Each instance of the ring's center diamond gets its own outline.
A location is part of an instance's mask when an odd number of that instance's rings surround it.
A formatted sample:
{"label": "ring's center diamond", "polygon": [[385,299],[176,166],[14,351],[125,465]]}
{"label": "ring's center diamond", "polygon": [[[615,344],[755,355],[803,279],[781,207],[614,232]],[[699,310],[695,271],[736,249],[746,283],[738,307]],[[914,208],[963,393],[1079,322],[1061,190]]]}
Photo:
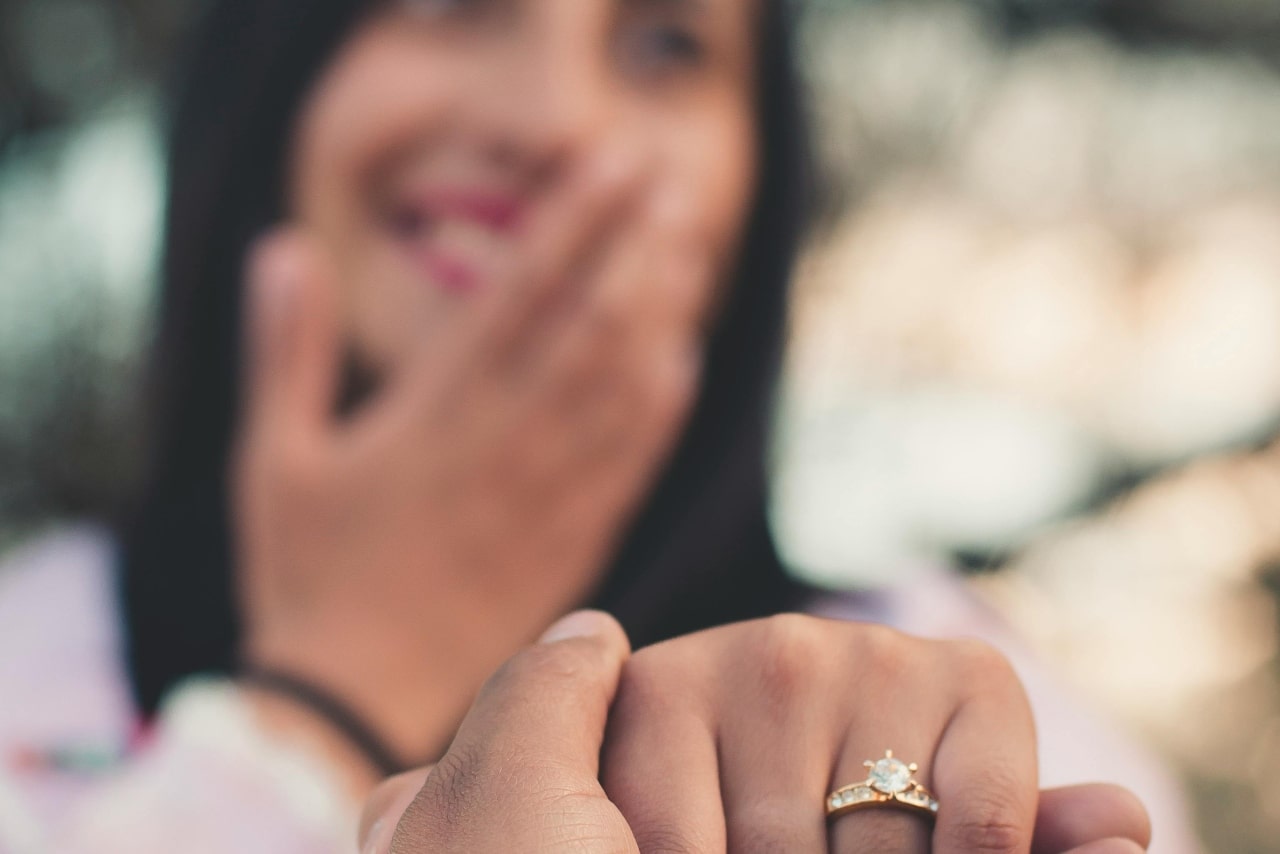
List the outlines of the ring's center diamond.
{"label": "ring's center diamond", "polygon": [[894,794],[906,791],[910,784],[911,774],[907,765],[895,758],[883,758],[876,762],[870,773],[869,779],[872,786],[885,794]]}

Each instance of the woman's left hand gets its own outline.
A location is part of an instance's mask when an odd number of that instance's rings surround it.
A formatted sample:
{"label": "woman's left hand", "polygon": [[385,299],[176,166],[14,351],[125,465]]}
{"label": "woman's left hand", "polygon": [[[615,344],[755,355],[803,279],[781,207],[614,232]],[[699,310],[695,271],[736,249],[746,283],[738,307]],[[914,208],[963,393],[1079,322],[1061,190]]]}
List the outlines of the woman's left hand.
{"label": "woman's left hand", "polygon": [[[1036,740],[1031,711],[1019,680],[1003,656],[977,641],[931,641],[910,637],[880,626],[785,616],[706,631],[641,650],[628,662],[612,711],[601,766],[605,791],[624,814],[642,852],[789,852],[985,854],[1141,851],[1150,839],[1145,811],[1133,795],[1108,786],[1039,793]],[[876,806],[827,819],[825,806],[831,791],[869,778],[865,761],[884,758],[886,749],[920,769],[913,775],[940,803],[937,815]]]}

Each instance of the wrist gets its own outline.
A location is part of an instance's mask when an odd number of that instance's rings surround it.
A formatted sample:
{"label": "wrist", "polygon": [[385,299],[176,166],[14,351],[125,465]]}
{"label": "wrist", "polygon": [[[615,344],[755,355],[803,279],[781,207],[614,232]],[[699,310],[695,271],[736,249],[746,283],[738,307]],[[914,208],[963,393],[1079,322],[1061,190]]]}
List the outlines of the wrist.
{"label": "wrist", "polygon": [[479,643],[469,643],[456,650],[436,648],[433,653],[422,653],[426,643],[409,643],[398,637],[381,637],[379,632],[294,631],[286,633],[250,633],[244,646],[243,659],[247,672],[284,674],[316,688],[345,708],[373,734],[397,760],[414,764],[432,761],[446,748],[456,727],[486,678],[513,652],[505,645],[491,650]]}
{"label": "wrist", "polygon": [[285,694],[260,687],[242,680],[237,687],[258,726],[274,738],[305,752],[331,769],[345,793],[357,803],[363,801],[384,776],[361,749],[338,727],[309,705]]}

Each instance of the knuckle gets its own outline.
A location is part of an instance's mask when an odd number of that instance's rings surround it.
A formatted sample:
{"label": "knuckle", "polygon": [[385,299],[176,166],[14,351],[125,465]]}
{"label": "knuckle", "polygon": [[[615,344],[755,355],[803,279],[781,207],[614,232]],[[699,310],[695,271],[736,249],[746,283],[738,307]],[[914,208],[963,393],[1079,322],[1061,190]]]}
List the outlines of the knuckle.
{"label": "knuckle", "polygon": [[476,759],[464,747],[450,750],[434,768],[401,820],[396,835],[411,834],[417,844],[428,843],[429,850],[455,850],[455,842],[465,835],[467,828],[475,826],[483,800],[478,797],[481,784]]}
{"label": "knuckle", "polygon": [[678,694],[673,691],[672,680],[662,677],[661,656],[655,656],[653,648],[636,652],[623,668],[614,704],[614,713],[635,714],[642,716],[656,715],[662,712]]}
{"label": "knuckle", "polygon": [[759,677],[769,697],[780,704],[785,703],[788,699],[808,692],[822,679],[823,645],[822,621],[802,615],[785,614],[768,618],[761,623],[758,651]]}
{"label": "knuckle", "polygon": [[451,819],[464,816],[470,809],[481,786],[483,756],[463,744],[445,754],[432,772],[422,790],[427,799],[442,808],[441,814]]}
{"label": "knuckle", "polygon": [[1021,826],[1002,810],[994,809],[983,815],[962,819],[952,827],[950,834],[954,849],[975,854],[1022,854],[1029,849],[1030,838]]}
{"label": "knuckle", "polygon": [[650,854],[702,854],[716,849],[712,840],[700,838],[696,832],[664,822],[649,822],[632,820],[631,830],[640,851]]}
{"label": "knuckle", "polygon": [[956,665],[956,672],[961,675],[967,684],[989,690],[995,687],[1010,688],[1020,686],[1020,682],[1012,665],[1004,655],[993,646],[983,641],[974,639],[964,639],[948,642],[951,654]]}
{"label": "knuckle", "polygon": [[706,677],[706,670],[696,650],[692,648],[693,638],[682,638],[637,650],[624,664],[613,704],[610,711],[610,726],[620,723],[625,726],[632,722],[668,721],[678,717],[690,717],[704,721],[710,713],[708,689],[710,682]]}
{"label": "knuckle", "polygon": [[708,678],[706,663],[691,646],[691,639],[684,638],[674,641],[669,641],[639,650],[624,664],[609,721],[668,721],[679,718],[706,721],[713,715],[713,680]]}
{"label": "knuckle", "polygon": [[858,657],[873,674],[888,674],[897,677],[918,667],[922,659],[914,654],[917,648],[918,640],[886,626],[871,624],[858,626]]}
{"label": "knuckle", "polygon": [[818,650],[821,639],[818,631],[823,621],[802,614],[786,613],[766,618],[760,622],[767,648],[779,657],[789,660],[795,658],[802,659],[806,658]]}
{"label": "knuckle", "polygon": [[952,642],[955,653],[966,666],[980,672],[993,671],[1009,668],[1008,662],[1004,655],[989,643],[977,639],[967,638],[957,640]]}

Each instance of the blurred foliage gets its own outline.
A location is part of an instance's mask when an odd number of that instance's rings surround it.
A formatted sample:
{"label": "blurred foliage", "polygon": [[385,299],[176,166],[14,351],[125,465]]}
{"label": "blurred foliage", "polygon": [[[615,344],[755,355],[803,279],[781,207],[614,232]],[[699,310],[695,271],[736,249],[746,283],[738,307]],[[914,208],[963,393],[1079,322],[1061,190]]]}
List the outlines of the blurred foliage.
{"label": "blurred foliage", "polygon": [[110,513],[135,471],[140,367],[148,339],[151,268],[158,230],[160,197],[160,118],[155,107],[168,65],[198,3],[183,0],[104,2],[97,0],[0,0],[0,473],[0,543],[50,518]]}
{"label": "blurred foliage", "polygon": [[0,153],[21,136],[50,130],[58,132],[85,120],[106,102],[138,86],[150,87],[167,69],[185,27],[189,26],[202,0],[3,0],[0,4]]}

